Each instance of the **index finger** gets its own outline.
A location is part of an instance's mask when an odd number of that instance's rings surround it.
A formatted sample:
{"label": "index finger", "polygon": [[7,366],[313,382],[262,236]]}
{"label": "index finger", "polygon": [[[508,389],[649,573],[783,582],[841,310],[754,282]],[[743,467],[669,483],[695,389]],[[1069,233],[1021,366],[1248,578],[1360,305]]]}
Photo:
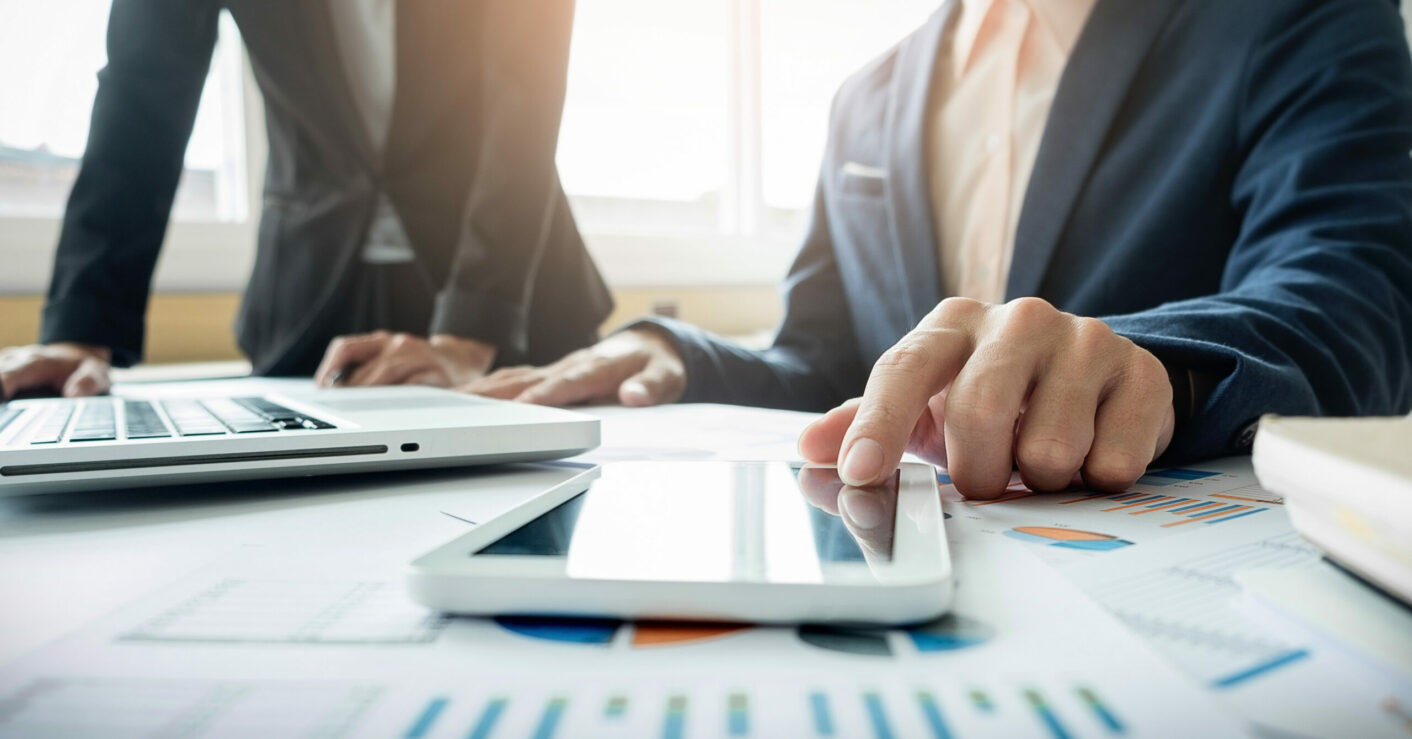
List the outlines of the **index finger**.
{"label": "index finger", "polygon": [[840,475],[849,485],[864,486],[879,483],[895,469],[906,449],[907,443],[930,398],[945,389],[968,359],[973,349],[973,339],[969,329],[920,327],[911,332],[879,358],[872,370],[856,412],[840,447]]}
{"label": "index finger", "polygon": [[380,354],[389,336],[383,332],[334,338],[330,344],[315,375],[316,385],[325,386],[335,374],[341,370],[345,370],[354,365],[365,363]]}

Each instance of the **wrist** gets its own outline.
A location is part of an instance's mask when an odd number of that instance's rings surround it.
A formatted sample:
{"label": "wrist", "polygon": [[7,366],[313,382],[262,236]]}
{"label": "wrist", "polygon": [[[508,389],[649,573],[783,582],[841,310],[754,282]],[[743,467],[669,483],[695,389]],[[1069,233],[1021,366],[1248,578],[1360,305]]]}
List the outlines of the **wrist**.
{"label": "wrist", "polygon": [[492,366],[497,353],[496,346],[474,339],[447,334],[436,334],[429,338],[429,344],[435,349],[450,356],[459,364],[468,370],[480,374],[486,373]]}
{"label": "wrist", "polygon": [[108,347],[77,342],[61,342],[48,343],[49,346],[72,352],[79,353],[100,361],[111,364],[112,358],[112,350]]}

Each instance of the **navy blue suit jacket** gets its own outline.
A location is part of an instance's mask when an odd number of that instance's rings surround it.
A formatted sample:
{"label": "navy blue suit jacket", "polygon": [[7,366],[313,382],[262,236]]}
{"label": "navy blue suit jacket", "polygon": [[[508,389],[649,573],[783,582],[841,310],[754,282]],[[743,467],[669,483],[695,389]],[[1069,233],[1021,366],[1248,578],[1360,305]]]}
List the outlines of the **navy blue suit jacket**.
{"label": "navy blue suit jacket", "polygon": [[[1245,451],[1261,413],[1358,415],[1407,412],[1412,400],[1412,68],[1395,3],[1379,0],[1098,0],[1061,78],[1019,220],[1007,298],[1036,295],[1071,313],[1099,318],[1173,367],[1192,369],[1218,381],[1202,406],[1179,429],[1166,458],[1174,460]],[[807,236],[786,280],[786,317],[771,349],[750,352],[680,322],[664,321],[688,364],[686,399],[821,411],[861,393],[873,362],[946,296],[941,293],[923,133],[935,56],[955,3],[948,3],[920,29],[846,82],[834,101],[831,128]]]}

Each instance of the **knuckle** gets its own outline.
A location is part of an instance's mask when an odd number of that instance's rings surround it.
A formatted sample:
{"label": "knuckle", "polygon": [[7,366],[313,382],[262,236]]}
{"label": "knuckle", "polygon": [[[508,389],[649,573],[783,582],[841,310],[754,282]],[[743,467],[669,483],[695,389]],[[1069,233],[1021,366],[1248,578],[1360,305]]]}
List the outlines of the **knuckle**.
{"label": "knuckle", "polygon": [[414,337],[406,333],[397,333],[390,336],[389,343],[392,348],[398,350],[409,348],[414,342]]}
{"label": "knuckle", "polygon": [[1051,304],[1041,298],[1033,297],[1022,297],[1010,301],[1006,307],[1011,319],[1028,322],[1053,318],[1058,312]]}
{"label": "knuckle", "polygon": [[943,299],[931,313],[932,323],[948,324],[967,320],[984,311],[986,304],[974,299],[954,296]]}
{"label": "knuckle", "polygon": [[1109,345],[1117,336],[1105,322],[1094,318],[1080,317],[1075,319],[1075,325],[1073,329],[1074,341],[1077,348],[1086,354],[1097,355],[1111,348]]}
{"label": "knuckle", "polygon": [[921,335],[913,334],[904,338],[883,354],[875,364],[875,372],[885,374],[921,375],[925,373],[933,360],[933,352]]}
{"label": "knuckle", "polygon": [[1022,467],[1049,473],[1071,473],[1078,470],[1082,464],[1085,450],[1081,450],[1071,441],[1055,437],[1043,437],[1035,439],[1022,439],[1016,451],[1016,458]]}
{"label": "knuckle", "polygon": [[1149,352],[1136,348],[1127,364],[1126,372],[1132,380],[1146,386],[1165,387],[1169,395],[1171,391],[1171,387],[1166,368],[1156,357]]}
{"label": "knuckle", "polygon": [[963,431],[984,429],[1002,422],[1004,414],[1004,401],[996,390],[986,385],[981,385],[967,388],[959,392],[954,389],[947,397],[945,409],[946,424]]}
{"label": "knuckle", "polygon": [[1038,341],[1051,341],[1055,335],[1056,320],[1062,315],[1046,302],[1037,298],[1019,298],[1007,304],[996,325],[1001,335],[1008,342],[1029,344]]}
{"label": "knuckle", "polygon": [[1128,451],[1115,449],[1107,449],[1091,454],[1083,469],[1085,478],[1090,484],[1105,490],[1124,490],[1135,482],[1144,473],[1148,461]]}

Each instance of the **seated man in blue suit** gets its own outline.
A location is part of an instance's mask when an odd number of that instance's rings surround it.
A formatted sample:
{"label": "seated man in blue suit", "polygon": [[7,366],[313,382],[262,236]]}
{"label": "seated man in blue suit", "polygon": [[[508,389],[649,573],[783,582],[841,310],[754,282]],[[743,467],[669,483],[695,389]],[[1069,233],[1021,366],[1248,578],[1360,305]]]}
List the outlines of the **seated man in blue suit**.
{"label": "seated man in blue suit", "polygon": [[[839,462],[844,480],[863,485],[887,475],[906,449],[946,465],[961,492],[978,498],[999,495],[1015,467],[1035,490],[1063,489],[1078,475],[1100,489],[1123,490],[1151,463],[1246,452],[1261,413],[1358,415],[1404,413],[1412,403],[1412,71],[1396,4],[1387,0],[1096,0],[1078,22],[1062,18],[1039,35],[1027,19],[1054,20],[1058,0],[951,0],[920,29],[846,82],[838,94],[808,234],[786,281],[786,317],[771,348],[750,352],[681,322],[643,322],[548,367],[506,369],[470,389],[534,402],[568,403],[614,397],[631,406],[683,400],[830,411],[801,436],[801,453],[818,462]],[[1003,162],[978,164],[949,137],[981,142]],[[967,118],[1006,126],[990,137],[966,131]],[[1012,195],[1008,220],[976,216]],[[1058,69],[1032,68],[1060,49]],[[969,77],[992,75],[980,92]],[[1038,119],[1042,135],[1024,136]]]}

